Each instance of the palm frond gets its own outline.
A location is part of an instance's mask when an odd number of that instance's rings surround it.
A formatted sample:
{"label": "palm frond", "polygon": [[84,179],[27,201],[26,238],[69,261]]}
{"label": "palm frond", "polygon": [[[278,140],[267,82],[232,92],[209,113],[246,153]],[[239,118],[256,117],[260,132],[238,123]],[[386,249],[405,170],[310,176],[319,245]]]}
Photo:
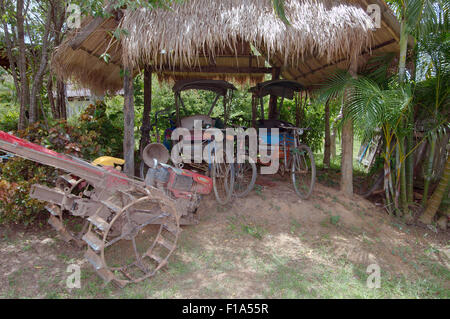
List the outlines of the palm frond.
{"label": "palm frond", "polygon": [[395,75],[390,74],[390,69],[395,58],[396,58],[396,54],[393,52],[389,52],[384,54],[374,56],[370,58],[361,73],[374,81],[384,87],[386,87],[391,77]]}
{"label": "palm frond", "polygon": [[279,19],[285,23],[286,25],[290,25],[290,24],[285,14],[284,1],[285,0],[272,0],[273,5],[275,12]]}
{"label": "palm frond", "polygon": [[352,80],[352,76],[347,72],[349,71],[339,69],[332,75],[330,77],[326,82],[322,84],[317,94],[317,98],[319,102],[324,103],[328,100],[337,98],[342,97],[346,88],[350,85]]}

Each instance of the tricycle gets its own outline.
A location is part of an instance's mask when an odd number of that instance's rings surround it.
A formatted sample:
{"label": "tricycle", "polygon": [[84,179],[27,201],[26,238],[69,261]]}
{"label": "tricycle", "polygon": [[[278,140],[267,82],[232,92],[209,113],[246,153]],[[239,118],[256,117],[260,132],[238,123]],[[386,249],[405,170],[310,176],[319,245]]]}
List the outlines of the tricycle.
{"label": "tricycle", "polygon": [[[290,173],[294,188],[297,195],[303,199],[307,199],[311,194],[314,188],[316,171],[315,163],[313,154],[310,148],[305,144],[301,142],[300,137],[310,128],[300,128],[291,123],[280,119],[281,110],[285,99],[294,100],[297,105],[300,100],[295,96],[304,89],[302,85],[297,82],[289,80],[273,80],[260,83],[250,89],[250,91],[253,95],[253,123],[259,131],[258,138],[260,151],[265,146],[269,148],[274,145],[278,151],[277,156],[272,156],[272,159],[279,160],[279,166],[278,173],[283,176],[288,172]],[[273,106],[269,111],[268,119],[265,119],[263,98],[269,94],[274,100]],[[259,101],[259,115],[257,106]],[[263,163],[259,161],[263,165],[268,165]]]}

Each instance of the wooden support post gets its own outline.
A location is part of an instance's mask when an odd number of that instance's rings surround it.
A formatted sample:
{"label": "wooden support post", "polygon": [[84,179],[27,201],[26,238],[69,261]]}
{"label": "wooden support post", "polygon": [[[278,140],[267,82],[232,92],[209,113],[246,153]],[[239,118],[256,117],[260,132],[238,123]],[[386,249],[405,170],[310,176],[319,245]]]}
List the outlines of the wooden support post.
{"label": "wooden support post", "polygon": [[143,150],[150,142],[151,118],[150,118],[152,94],[152,73],[150,68],[146,67],[144,71],[144,105],[142,122],[141,131],[141,136],[139,149],[139,153],[142,160],[142,154]]}
{"label": "wooden support post", "polygon": [[224,116],[224,124],[226,128],[228,125],[229,116],[228,101],[227,95],[226,94],[223,98],[223,102]]}
{"label": "wooden support post", "polygon": [[257,127],[257,115],[258,111],[257,108],[258,100],[256,96],[254,95],[252,95],[252,127],[255,128]]}
{"label": "wooden support post", "polygon": [[[268,119],[275,119],[277,116],[277,97],[273,95],[270,95],[269,106],[269,112]],[[279,79],[280,75],[280,68],[273,68],[272,71],[272,80],[276,80]]]}
{"label": "wooden support post", "polygon": [[330,126],[330,108],[329,104],[330,100],[327,100],[326,104],[325,105],[325,135],[324,156],[323,163],[324,167],[328,168],[330,167],[331,147]]}
{"label": "wooden support post", "polygon": [[133,81],[132,70],[126,69],[124,71],[124,133],[123,148],[125,164],[124,171],[128,176],[133,177],[134,175],[134,150],[135,146],[134,133],[134,98]]}
{"label": "wooden support post", "polygon": [[[341,190],[345,195],[352,196],[353,194],[353,124],[351,120],[348,120],[344,122],[342,130],[342,145],[341,180]],[[357,73],[357,67],[358,57],[356,54],[352,54],[349,71],[352,77],[356,77]],[[346,107],[344,107],[343,112],[345,118]]]}

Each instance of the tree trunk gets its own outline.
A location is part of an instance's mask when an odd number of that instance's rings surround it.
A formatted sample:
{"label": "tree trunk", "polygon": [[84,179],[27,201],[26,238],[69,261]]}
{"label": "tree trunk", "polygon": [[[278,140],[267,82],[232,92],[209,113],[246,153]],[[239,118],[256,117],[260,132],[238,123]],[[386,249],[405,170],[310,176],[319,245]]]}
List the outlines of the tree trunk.
{"label": "tree trunk", "polygon": [[[407,201],[411,204],[414,200],[413,196],[414,186],[414,155],[415,151],[410,152],[414,147],[414,140],[413,131],[407,135],[406,140],[406,151],[407,153],[411,152],[406,159],[405,166],[406,164],[406,181]],[[412,111],[408,120],[409,124],[410,125],[414,126],[414,115]]]}
{"label": "tree trunk", "polygon": [[60,118],[59,117],[59,113],[57,108],[55,104],[55,99],[53,93],[53,80],[51,74],[48,78],[47,85],[47,93],[50,106],[52,115],[54,119]]}
{"label": "tree trunk", "polygon": [[422,201],[422,207],[426,207],[427,203],[429,187],[431,181],[433,169],[433,165],[435,152],[436,142],[437,136],[436,138],[436,133],[432,132],[431,135],[431,142],[429,143],[430,147],[430,152],[428,157],[428,161],[424,178],[425,179],[424,184],[424,191]]}
{"label": "tree trunk", "polygon": [[19,125],[19,129],[24,129],[27,124],[28,118],[27,114],[30,102],[30,97],[29,86],[27,76],[27,71],[25,39],[24,26],[24,18],[23,14],[24,8],[24,0],[17,0],[17,26],[19,50],[18,54],[19,56],[18,60],[18,64],[20,79],[21,86],[20,93],[20,110]]}
{"label": "tree trunk", "polygon": [[38,111],[38,107],[37,103],[38,99],[38,96],[41,92],[42,85],[44,74],[48,64],[48,52],[49,38],[51,19],[51,10],[48,10],[45,26],[42,46],[41,53],[41,57],[38,69],[34,76],[32,84],[30,100],[30,123],[33,123],[37,121],[39,116]]}
{"label": "tree trunk", "polygon": [[65,85],[63,81],[59,80],[57,80],[57,92],[56,105],[58,116],[59,114],[58,119],[62,119],[66,121],[67,117],[66,100]]}
{"label": "tree trunk", "polygon": [[407,45],[408,35],[406,27],[406,22],[404,17],[401,22],[400,29],[400,37],[399,44],[400,48],[399,59],[399,75],[398,73],[399,79],[399,83],[402,84],[405,82],[406,66]]}
{"label": "tree trunk", "polygon": [[425,212],[423,214],[419,219],[422,223],[427,224],[431,224],[433,218],[439,208],[448,186],[450,179],[450,156],[447,156],[447,161],[445,167],[444,173],[436,189],[430,199],[429,203],[426,208]]}
{"label": "tree trunk", "polygon": [[[401,199],[401,205],[403,212],[403,214],[406,214],[408,209],[407,191],[406,184],[406,176],[405,161],[404,161],[400,163],[401,166],[400,171],[400,175],[401,195],[400,193]],[[403,137],[400,142],[401,144],[399,148],[401,151],[403,148],[403,155],[405,155],[404,150],[404,148],[405,142]]]}
{"label": "tree trunk", "polygon": [[325,168],[329,168],[330,166],[331,145],[330,130],[330,113],[329,100],[328,100],[325,105],[325,135],[324,156],[323,163]]}
{"label": "tree trunk", "polygon": [[[415,109],[414,105],[410,105],[408,112],[407,122],[410,128],[412,128],[408,135],[406,137],[406,153],[412,152],[406,159],[406,177],[407,199],[410,204],[414,201],[414,155],[415,151],[411,151],[414,149],[414,137],[415,115]],[[415,81],[416,79],[416,74],[418,59],[417,52],[418,48],[417,43],[414,48],[414,57],[415,63],[412,72],[412,80]]]}
{"label": "tree trunk", "polygon": [[[19,80],[18,76],[17,65],[17,60],[15,55],[13,54],[14,40],[14,34],[11,35],[13,39],[11,39],[8,25],[6,19],[2,19],[3,30],[7,56],[8,57],[10,70],[13,78],[16,90],[16,95],[20,100],[21,96],[21,89]],[[6,14],[4,10],[5,7],[4,0],[0,0],[0,15],[4,16]],[[18,129],[21,129],[20,124],[20,120]]]}
{"label": "tree trunk", "polygon": [[[348,119],[344,121],[342,131],[342,145],[341,180],[341,191],[348,196],[353,195],[353,125],[352,120]],[[350,64],[349,72],[352,77],[356,78],[357,74],[357,66],[358,58],[356,54],[352,54]],[[344,116],[346,111],[344,107]]]}
{"label": "tree trunk", "polygon": [[[54,33],[53,34],[53,47],[56,47],[60,45],[62,41],[64,35],[62,31],[63,25],[65,21],[65,14],[66,9],[64,3],[60,1],[56,0],[50,0],[50,6],[49,10],[51,13],[51,20]],[[53,95],[53,91],[51,90],[48,91],[49,102],[52,107],[52,112],[53,118],[58,119],[67,119],[66,95],[64,82],[56,78],[56,100]],[[50,72],[48,80],[53,90],[54,85],[53,82],[52,75]]]}
{"label": "tree trunk", "polygon": [[342,173],[341,182],[341,189],[346,195],[351,196],[353,193],[353,174],[352,170],[353,168],[352,164],[353,158],[353,124],[351,120],[345,120],[342,130],[342,152],[341,175]]}
{"label": "tree trunk", "polygon": [[[405,17],[403,17],[401,21],[400,30],[400,37],[399,44],[400,48],[399,59],[399,83],[403,86],[405,81],[406,73],[406,63],[407,47],[408,33],[407,33]],[[405,168],[406,162],[399,163],[400,167],[399,166],[400,175],[396,176],[400,178],[398,191],[400,194],[396,194],[396,199],[400,195],[401,207],[405,210],[407,206],[407,185],[406,170]],[[403,137],[399,143],[402,143],[401,148],[404,148],[404,141]],[[407,211],[403,211],[404,214]]]}
{"label": "tree trunk", "polygon": [[135,145],[134,134],[134,95],[133,84],[132,71],[126,68],[124,71],[124,133],[123,148],[125,164],[124,171],[128,176],[133,177],[134,175],[134,149]]}
{"label": "tree trunk", "polygon": [[150,114],[151,110],[152,90],[152,72],[147,67],[144,72],[144,103],[143,116],[141,130],[141,136],[139,152],[142,159],[142,153],[144,148],[149,144],[150,140],[151,121]]}
{"label": "tree trunk", "polygon": [[336,135],[337,131],[335,125],[337,123],[333,123],[331,131],[330,140],[330,150],[331,158],[335,159],[337,155],[336,152]]}

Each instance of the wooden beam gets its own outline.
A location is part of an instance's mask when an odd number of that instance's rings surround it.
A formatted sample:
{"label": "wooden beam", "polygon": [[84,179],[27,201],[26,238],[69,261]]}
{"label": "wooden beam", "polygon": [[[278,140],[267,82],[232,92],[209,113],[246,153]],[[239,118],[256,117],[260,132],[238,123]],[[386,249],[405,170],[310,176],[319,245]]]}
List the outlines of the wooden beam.
{"label": "wooden beam", "polygon": [[[99,27],[106,21],[108,20],[108,18],[100,17],[96,17],[84,27],[80,30],[80,31],[69,43],[70,47],[74,50],[78,49],[87,38]],[[116,1],[112,1],[105,7],[104,11],[106,15],[113,13],[114,9],[114,2]]]}
{"label": "wooden beam", "polygon": [[134,134],[134,100],[133,79],[133,75],[132,70],[126,69],[124,71],[124,133],[123,148],[125,164],[124,171],[129,177],[134,177],[134,149],[135,145]]}
{"label": "wooden beam", "polygon": [[107,63],[105,62],[101,56],[101,55],[94,53],[90,50],[82,46],[80,46],[79,49],[83,51],[84,51],[90,55],[94,56],[95,57],[102,61],[103,63],[107,64],[111,64],[120,68],[122,68],[122,66],[116,61],[112,60]]}
{"label": "wooden beam", "polygon": [[[311,70],[312,71],[306,73],[301,76],[295,78],[295,80],[297,80],[303,78],[311,74],[317,73],[316,72],[338,64],[347,60],[347,58],[343,58],[333,63],[329,63],[318,68]],[[396,40],[394,39],[390,39],[392,40],[386,41],[372,48],[371,51],[377,50],[378,49],[396,42]],[[370,52],[369,50],[365,50],[358,56],[361,56],[369,53]]]}
{"label": "wooden beam", "polygon": [[284,65],[284,63],[281,58],[279,58],[277,54],[273,54],[272,57],[272,59],[276,62],[274,63],[270,62],[272,61],[268,61],[272,64],[276,64],[280,65],[280,69],[282,67],[283,69],[283,73],[287,73],[289,74],[289,78],[287,79],[293,79],[294,77],[289,68],[287,68],[283,67]]}
{"label": "wooden beam", "polygon": [[[268,118],[271,119],[276,119],[277,117],[277,96],[273,95],[270,95],[269,104],[269,113]],[[281,69],[279,68],[273,68],[272,75],[272,80],[278,80],[280,77]]]}
{"label": "wooden beam", "polygon": [[166,65],[161,66],[163,67],[156,68],[152,68],[152,71],[156,73],[164,73],[162,72],[169,73],[171,72],[176,73],[226,73],[231,74],[235,73],[244,74],[268,74],[272,73],[272,68],[252,67],[232,67],[218,66],[214,66],[208,65],[210,66],[188,68],[180,67],[173,67]]}

